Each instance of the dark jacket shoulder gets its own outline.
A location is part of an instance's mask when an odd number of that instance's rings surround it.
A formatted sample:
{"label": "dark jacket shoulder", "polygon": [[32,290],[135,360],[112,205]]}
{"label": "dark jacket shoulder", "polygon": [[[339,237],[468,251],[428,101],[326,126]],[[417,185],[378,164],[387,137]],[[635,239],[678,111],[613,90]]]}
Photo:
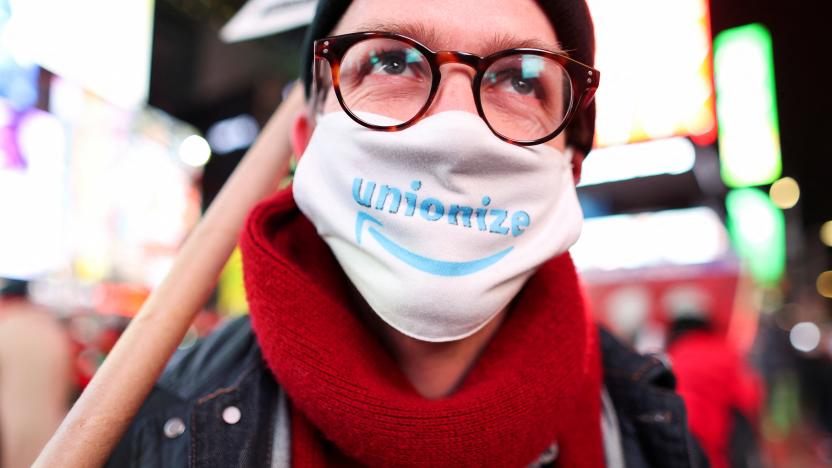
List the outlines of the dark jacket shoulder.
{"label": "dark jacket shoulder", "polygon": [[[202,465],[221,466],[267,466],[271,464],[274,422],[280,390],[264,362],[248,317],[242,317],[231,321],[190,348],[176,353],[110,459],[108,466],[133,467]],[[669,369],[657,358],[640,354],[617,340],[603,328],[600,334],[605,381],[618,421],[624,460],[628,468],[651,467],[707,467],[707,462],[688,429],[684,403],[674,391],[675,379]]]}
{"label": "dark jacket shoulder", "polygon": [[[275,395],[277,387],[264,365],[259,347],[247,316],[229,321],[187,349],[180,349],[174,355],[128,430],[112,454],[107,466],[128,467],[188,466],[192,452],[198,447],[208,448],[211,444],[211,426],[227,429],[230,424],[225,421],[239,413],[241,421],[245,416],[245,425],[236,423],[237,429],[257,423],[267,427],[274,405],[272,395],[264,395],[271,390]],[[236,454],[224,449],[213,459],[216,466],[248,466],[253,447],[246,447],[245,453]],[[271,433],[252,439],[261,439],[263,451],[271,445]],[[212,450],[217,450],[225,444],[217,444]],[[244,434],[236,430],[237,439]],[[215,435],[226,431],[214,431]],[[250,445],[250,440],[242,445]]]}
{"label": "dark jacket shoulder", "polygon": [[655,356],[641,354],[617,339],[607,329],[599,327],[605,385],[613,402],[618,419],[622,445],[628,468],[647,467],[708,467],[709,463],[702,449],[689,430],[685,405],[680,396],[675,392],[676,380],[670,369],[662,360]]}

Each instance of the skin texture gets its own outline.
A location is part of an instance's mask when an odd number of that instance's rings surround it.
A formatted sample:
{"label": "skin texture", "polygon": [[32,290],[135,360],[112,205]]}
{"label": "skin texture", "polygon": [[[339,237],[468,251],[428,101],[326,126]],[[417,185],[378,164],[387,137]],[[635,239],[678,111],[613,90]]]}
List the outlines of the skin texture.
{"label": "skin texture", "polygon": [[[445,50],[465,51],[483,56],[511,47],[539,47],[555,51],[559,50],[555,31],[535,0],[512,0],[510,8],[504,0],[429,0],[416,2],[405,0],[357,0],[352,3],[333,34],[383,29],[410,36],[436,51]],[[444,343],[423,342],[403,335],[381,321],[355,291],[356,302],[362,304],[361,317],[387,346],[416,390],[427,398],[440,398],[454,392],[505,318],[505,310],[480,331],[465,339]],[[452,110],[477,113],[471,87],[472,69],[457,63],[442,66],[442,80],[436,96],[425,117]],[[296,117],[292,136],[295,155],[303,153],[315,127],[307,109]],[[322,112],[341,111],[331,89]],[[547,143],[563,151],[565,138],[563,133]],[[578,177],[581,157],[574,159]]]}

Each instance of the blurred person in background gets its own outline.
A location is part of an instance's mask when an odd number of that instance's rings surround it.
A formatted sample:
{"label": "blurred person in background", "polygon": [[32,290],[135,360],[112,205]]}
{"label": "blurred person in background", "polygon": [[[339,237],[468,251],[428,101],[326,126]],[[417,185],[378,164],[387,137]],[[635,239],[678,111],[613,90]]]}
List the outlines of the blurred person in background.
{"label": "blurred person in background", "polygon": [[707,299],[701,291],[681,286],[668,294],[666,305],[672,319],[668,336],[667,352],[670,359],[672,369],[678,381],[677,390],[684,400],[689,416],[690,428],[701,444],[714,468],[741,468],[762,466],[760,439],[760,422],[763,400],[764,388],[762,379],[733,345],[723,334],[715,331],[708,312]]}
{"label": "blurred person in background", "polygon": [[707,464],[687,428],[683,401],[673,392],[671,373],[659,360],[638,354],[595,326],[583,301],[580,284],[567,250],[578,238],[582,222],[575,186],[594,135],[593,95],[600,73],[592,68],[595,36],[585,0],[473,0],[412,2],[403,0],[320,1],[304,47],[303,79],[307,88],[307,108],[298,114],[292,133],[296,154],[301,155],[292,187],[263,202],[250,214],[241,242],[250,315],[234,321],[188,350],[176,354],[111,458],[110,466],[547,466],[582,467],[703,466]]}
{"label": "blurred person in background", "polygon": [[63,329],[49,311],[30,302],[27,297],[27,282],[0,278],[0,466],[7,468],[23,468],[31,465],[68,410],[73,391],[70,343]]}

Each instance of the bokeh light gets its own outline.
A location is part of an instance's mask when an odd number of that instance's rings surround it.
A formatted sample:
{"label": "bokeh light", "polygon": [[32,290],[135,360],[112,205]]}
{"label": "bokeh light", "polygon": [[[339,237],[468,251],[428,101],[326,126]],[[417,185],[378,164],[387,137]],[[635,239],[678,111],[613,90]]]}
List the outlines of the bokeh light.
{"label": "bokeh light", "polygon": [[732,190],[726,197],[729,230],[737,252],[748,264],[752,276],[761,284],[774,285],[780,280],[785,270],[786,261],[785,220],[783,214],[762,191],[754,188]]}
{"label": "bokeh light", "polygon": [[719,123],[719,150],[723,182],[731,188],[748,187],[771,183],[780,176],[782,166],[778,117],[773,66],[772,39],[767,29],[758,23],[722,31],[714,41],[714,77],[717,93],[717,111]]}
{"label": "bokeh light", "polygon": [[597,91],[596,145],[600,147],[678,136],[690,136],[703,144],[712,143],[715,135],[715,109],[710,48],[710,31],[708,2],[703,0],[679,0],[672,2],[657,0],[641,0],[636,8],[629,2],[602,0],[589,0],[588,4],[594,21],[597,49],[594,66],[603,71],[603,84]]}
{"label": "bokeh light", "polygon": [[790,343],[796,350],[804,352],[810,352],[816,349],[820,342],[821,334],[818,326],[810,322],[802,322],[795,325],[791,330],[789,334]]}
{"label": "bokeh light", "polygon": [[789,209],[795,206],[799,200],[800,196],[800,189],[796,180],[790,177],[784,177],[774,182],[770,188],[769,193],[770,196],[774,205],[782,209]]}
{"label": "bokeh light", "polygon": [[179,148],[179,155],[181,160],[186,164],[193,167],[199,167],[205,165],[211,157],[211,149],[207,141],[203,138],[197,135],[191,135],[183,140]]}
{"label": "bokeh light", "polygon": [[823,224],[820,230],[820,238],[823,243],[828,246],[832,247],[832,221],[828,221]]}
{"label": "bokeh light", "polygon": [[816,284],[819,294],[827,298],[832,298],[832,271],[825,271],[818,276]]}
{"label": "bokeh light", "polygon": [[696,149],[692,142],[686,138],[678,137],[635,144],[612,146],[595,150],[591,153],[591,157],[587,158],[583,164],[579,187],[665,174],[677,175],[693,170],[696,159]]}

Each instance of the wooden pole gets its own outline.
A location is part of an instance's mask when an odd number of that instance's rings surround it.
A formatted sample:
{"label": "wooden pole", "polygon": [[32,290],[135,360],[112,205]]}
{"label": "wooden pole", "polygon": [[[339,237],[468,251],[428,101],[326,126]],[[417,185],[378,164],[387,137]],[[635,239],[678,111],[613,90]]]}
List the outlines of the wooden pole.
{"label": "wooden pole", "polygon": [[196,313],[202,308],[215,285],[220,272],[235,247],[247,213],[260,200],[275,190],[278,182],[288,171],[288,163],[291,153],[290,134],[291,122],[303,105],[302,87],[297,85],[271,118],[256,142],[248,152],[184,244],[169,274],[159,287],[155,289],[120,338],[89,384],[38,457],[33,466],[40,468],[100,466],[104,464],[146,398],[173,353],[181,342]]}

